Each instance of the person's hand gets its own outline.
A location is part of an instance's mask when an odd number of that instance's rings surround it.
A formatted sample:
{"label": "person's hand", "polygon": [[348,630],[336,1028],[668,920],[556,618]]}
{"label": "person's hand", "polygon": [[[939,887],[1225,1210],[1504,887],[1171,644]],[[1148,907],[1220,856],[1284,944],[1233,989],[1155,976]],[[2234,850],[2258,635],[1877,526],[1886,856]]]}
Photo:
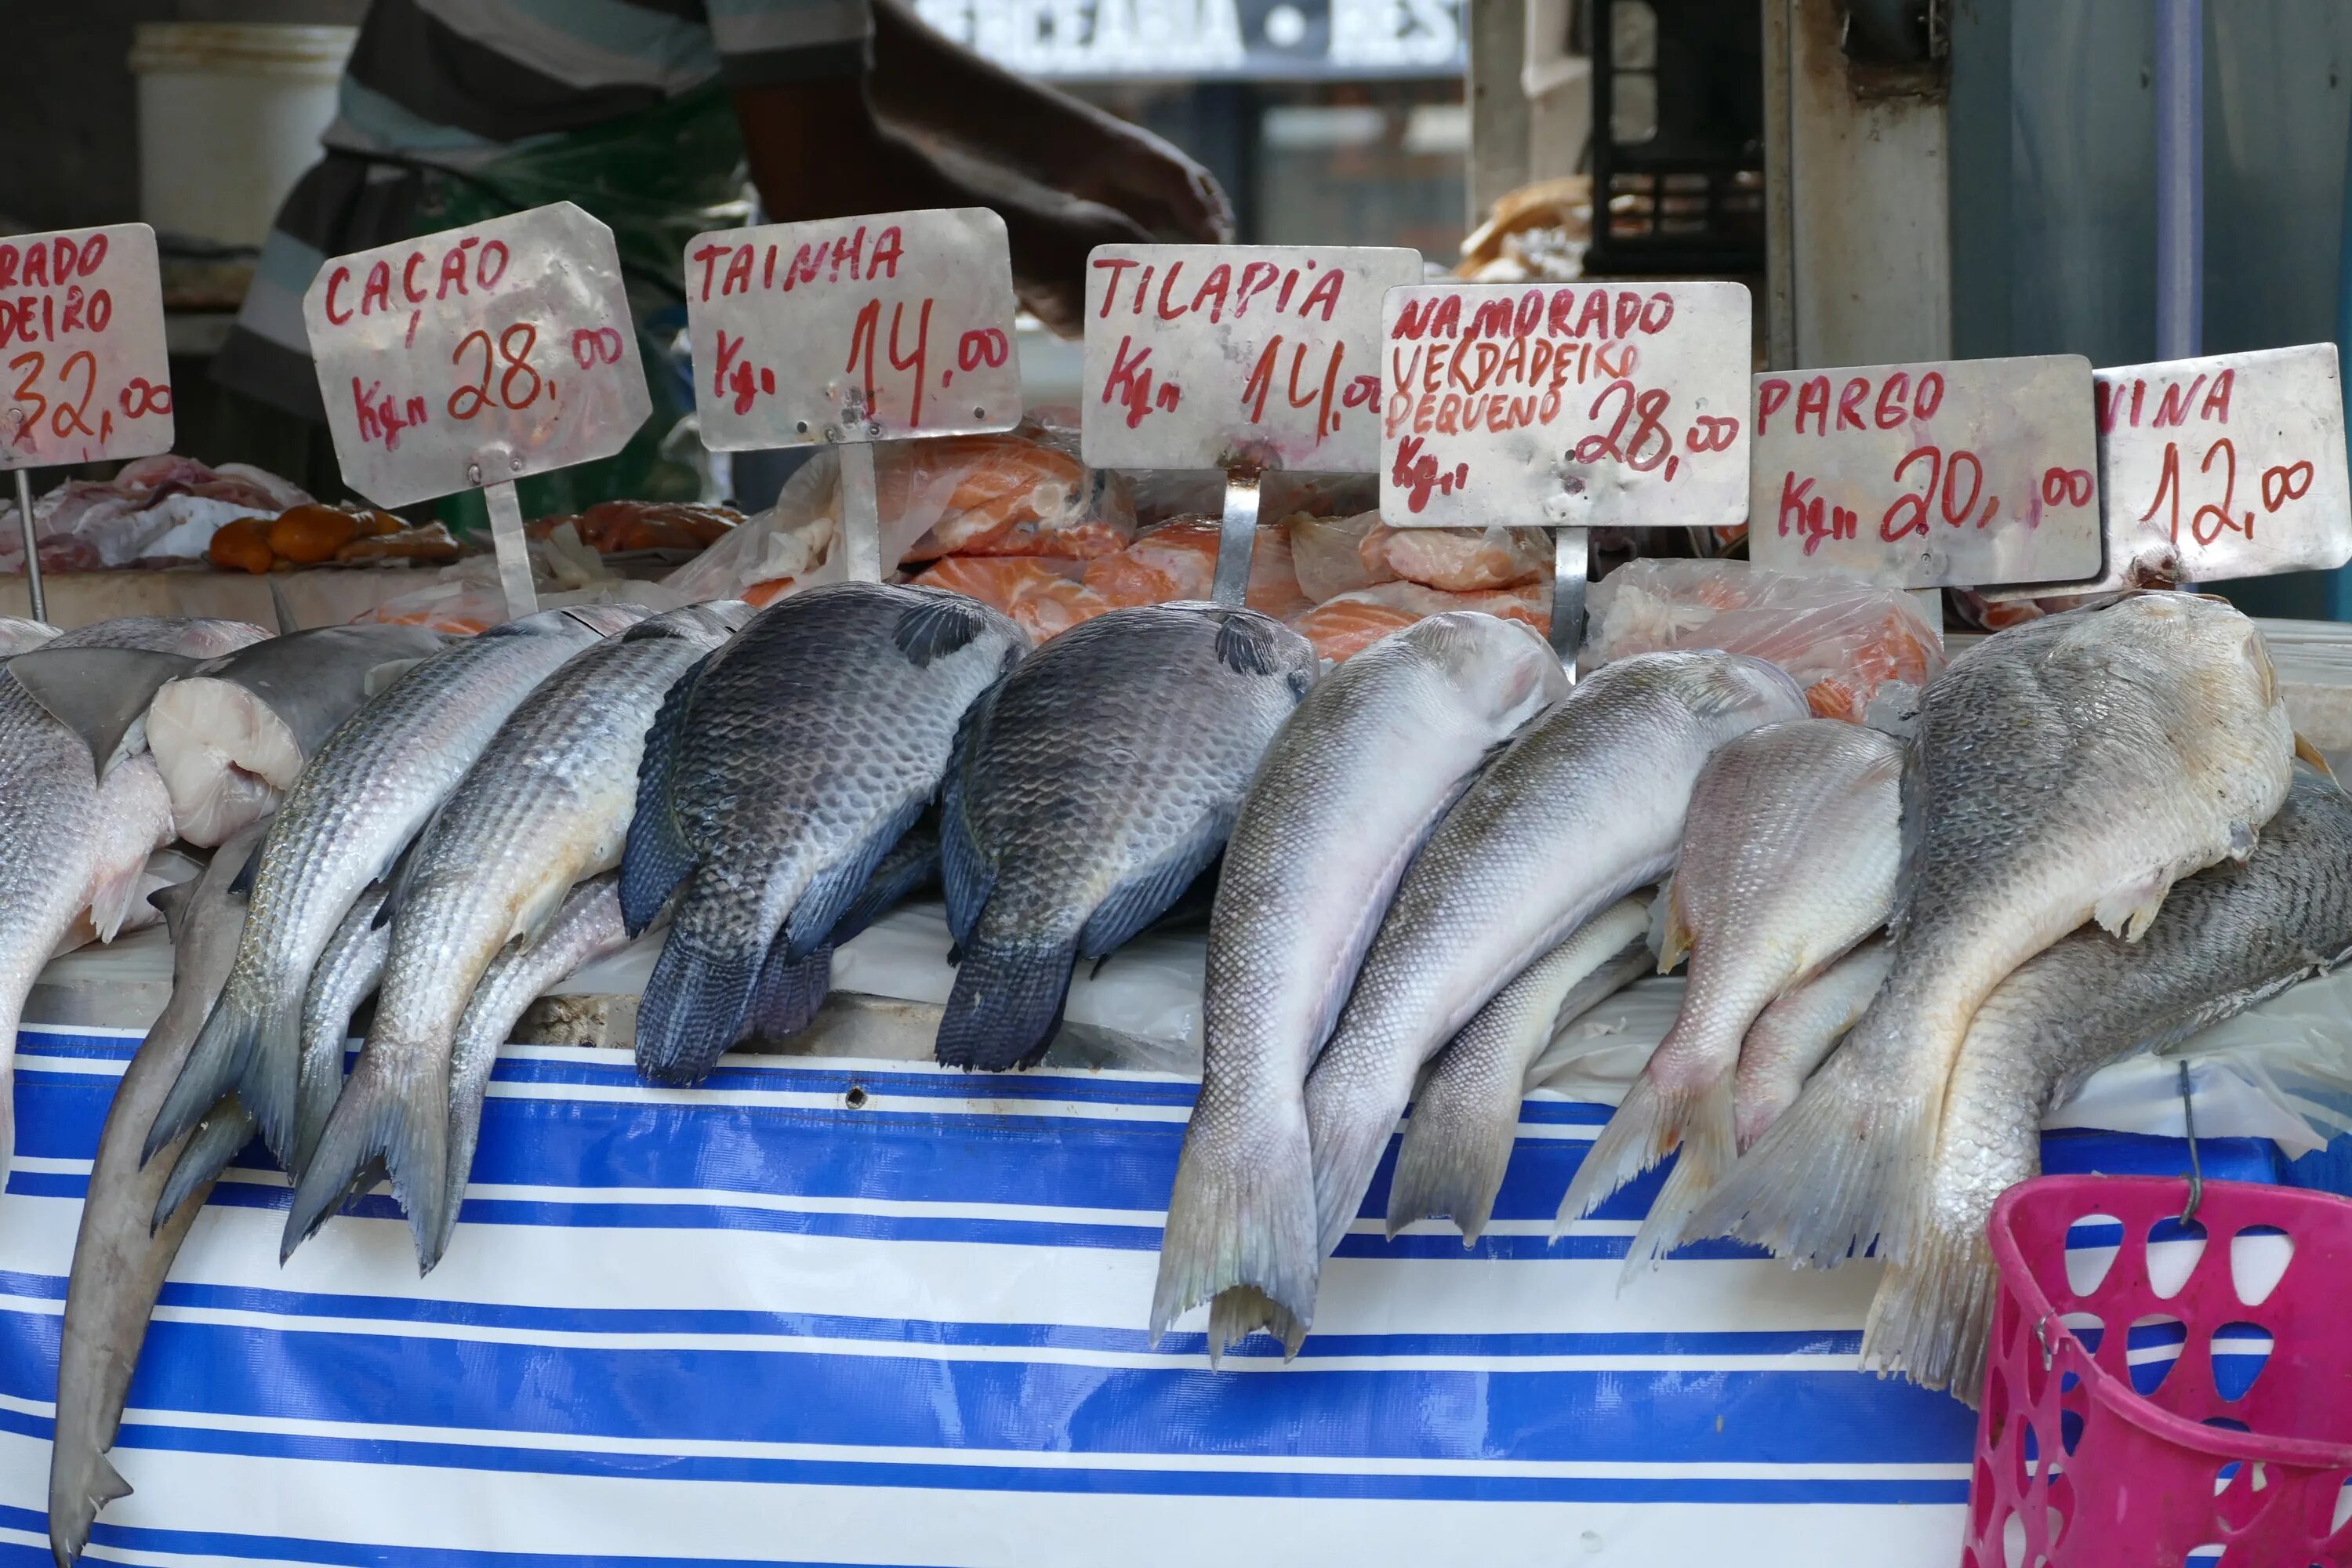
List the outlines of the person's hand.
{"label": "person's hand", "polygon": [[1194,243],[1231,243],[1234,230],[1233,211],[1224,193],[1205,168],[1169,142],[1145,130],[1106,114],[1082,150],[1075,151],[1068,164],[1054,172],[1054,183],[1076,198],[1126,214],[1152,239]]}
{"label": "person's hand", "polygon": [[1033,201],[1006,201],[1000,194],[994,205],[1006,221],[1015,289],[1020,303],[1061,337],[1082,336],[1086,275],[1090,253],[1097,246],[1146,244],[1151,237],[1126,215],[1099,204],[1077,200],[1058,193],[1032,192]]}

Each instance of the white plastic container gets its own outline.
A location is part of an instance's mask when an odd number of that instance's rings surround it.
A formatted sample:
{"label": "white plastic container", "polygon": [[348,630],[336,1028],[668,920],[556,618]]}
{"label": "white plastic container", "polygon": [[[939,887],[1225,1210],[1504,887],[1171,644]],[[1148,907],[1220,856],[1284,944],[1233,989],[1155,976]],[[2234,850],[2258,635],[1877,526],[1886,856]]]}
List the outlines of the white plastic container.
{"label": "white plastic container", "polygon": [[156,23],[137,26],[129,64],[137,79],[142,217],[162,234],[191,237],[227,245],[258,247],[288,190],[319,155],[319,137],[336,113],[338,80],[357,33],[349,26],[258,24]]}

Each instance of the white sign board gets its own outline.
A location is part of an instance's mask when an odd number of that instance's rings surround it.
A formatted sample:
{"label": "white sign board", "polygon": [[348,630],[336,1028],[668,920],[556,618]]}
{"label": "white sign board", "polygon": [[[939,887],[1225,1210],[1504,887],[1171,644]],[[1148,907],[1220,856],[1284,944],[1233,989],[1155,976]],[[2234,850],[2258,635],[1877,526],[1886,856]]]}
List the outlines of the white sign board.
{"label": "white sign board", "polygon": [[1699,282],[1653,286],[1423,285],[1391,290],[1383,312],[1381,520],[1391,527],[1675,525],[1728,527],[1742,522],[1748,510],[1748,405],[1752,353],[1749,293],[1740,284]]}
{"label": "white sign board", "polygon": [[842,440],[891,439],[1007,430],[1019,424],[1023,410],[1019,366],[1012,337],[1016,310],[1004,222],[984,207],[900,213],[719,231],[698,236],[687,246],[685,273],[702,440],[714,450],[761,449]]}
{"label": "white sign board", "polygon": [[2339,566],[2352,559],[2352,482],[2347,481],[2346,435],[2336,347],[2325,343],[2095,372],[2095,403],[2107,532],[2107,572],[2101,589],[2157,581],[2214,581]]}
{"label": "white sign board", "polygon": [[174,423],[154,234],[144,223],[0,238],[0,470],[151,456],[172,449]]}
{"label": "white sign board", "polygon": [[608,457],[618,452],[650,414],[651,406],[612,233],[587,212],[568,201],[328,260],[303,298],[305,322],[337,454],[346,482],[380,506],[395,507]]}
{"label": "white sign board", "polygon": [[1083,455],[1090,467],[1205,469],[1247,468],[1326,472],[1371,472],[1379,459],[1380,342],[1381,301],[1388,289],[1421,280],[1419,253],[1404,248],[1146,245],[1096,248],[1087,276],[1084,363],[1081,393]]}
{"label": "white sign board", "polygon": [[1783,571],[1843,571],[1908,588],[2083,583],[2099,575],[2104,563],[2089,364],[2080,356],[2041,356],[1772,373],[1755,377],[1749,514],[1750,554],[1759,566]]}

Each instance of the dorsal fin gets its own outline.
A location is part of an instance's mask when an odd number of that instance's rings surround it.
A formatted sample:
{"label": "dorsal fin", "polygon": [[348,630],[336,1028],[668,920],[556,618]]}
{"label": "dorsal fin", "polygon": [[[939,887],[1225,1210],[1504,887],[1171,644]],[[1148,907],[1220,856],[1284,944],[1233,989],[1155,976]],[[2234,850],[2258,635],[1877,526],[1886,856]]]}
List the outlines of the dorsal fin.
{"label": "dorsal fin", "polygon": [[284,637],[301,630],[299,619],[287,599],[281,584],[276,577],[272,576],[267,580],[277,621],[278,634]]}
{"label": "dorsal fin", "polygon": [[161,685],[194,668],[202,660],[180,655],[131,648],[79,647],[68,648],[42,648],[17,655],[7,662],[6,670],[51,716],[76,732],[89,749],[95,772],[101,778],[128,742],[135,747],[149,702]]}
{"label": "dorsal fin", "polygon": [[183,924],[188,909],[195,895],[197,879],[193,879],[168,884],[149,893],[147,902],[163,915],[168,934],[176,945],[180,941]]}

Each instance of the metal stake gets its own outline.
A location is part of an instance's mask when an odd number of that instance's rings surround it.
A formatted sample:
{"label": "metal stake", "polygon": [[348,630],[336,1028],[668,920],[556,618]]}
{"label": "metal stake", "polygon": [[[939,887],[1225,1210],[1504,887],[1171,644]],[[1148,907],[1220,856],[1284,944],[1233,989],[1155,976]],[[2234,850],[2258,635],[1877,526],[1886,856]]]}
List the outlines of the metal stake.
{"label": "metal stake", "polygon": [[1234,469],[1227,471],[1213,597],[1219,605],[1238,607],[1244,605],[1260,514],[1261,494],[1259,475],[1254,470]]}
{"label": "metal stake", "polygon": [[1589,568],[1589,531],[1581,527],[1561,527],[1555,530],[1555,576],[1550,610],[1550,640],[1571,680],[1576,678],[1578,651],[1583,637]]}
{"label": "metal stake", "polygon": [[842,442],[837,447],[842,502],[841,523],[847,576],[850,581],[877,584],[884,578],[874,447],[868,441]]}
{"label": "metal stake", "polygon": [[[532,578],[519,500],[513,483],[501,481],[484,486],[483,493],[489,516],[501,583],[510,620],[535,614],[539,607]],[[478,468],[470,471],[478,479]]]}
{"label": "metal stake", "polygon": [[45,593],[37,552],[29,469],[20,468],[15,471],[15,489],[25,552],[30,614],[35,621],[47,621]]}
{"label": "metal stake", "polygon": [[2202,156],[2202,0],[2157,0],[2155,26],[2157,357],[2163,360],[2194,357],[2201,352],[2203,172]]}

